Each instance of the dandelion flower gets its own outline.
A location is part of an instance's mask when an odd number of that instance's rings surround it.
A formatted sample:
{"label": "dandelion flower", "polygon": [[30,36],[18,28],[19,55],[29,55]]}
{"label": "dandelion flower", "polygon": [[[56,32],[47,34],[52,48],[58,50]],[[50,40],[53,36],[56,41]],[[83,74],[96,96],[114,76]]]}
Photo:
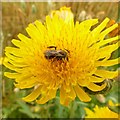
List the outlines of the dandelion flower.
{"label": "dandelion flower", "polygon": [[85,109],[87,115],[86,118],[118,118],[118,116],[119,114],[110,110],[108,107],[100,107],[96,105],[93,110],[95,111],[91,111],[90,109],[86,108]]}
{"label": "dandelion flower", "polygon": [[[118,63],[118,58],[109,60],[112,52],[118,49],[118,43],[111,45],[107,44],[112,41],[118,40],[118,36],[111,38],[105,40],[105,36],[119,25],[114,23],[114,25],[106,29],[105,28],[110,19],[106,18],[100,25],[98,25],[95,29],[91,30],[92,26],[98,23],[98,19],[94,19],[86,20],[80,23],[78,22],[74,23],[74,18],[70,8],[62,7],[60,11],[52,12],[50,16],[46,16],[46,19],[44,24],[37,20],[33,24],[29,24],[26,30],[30,37],[27,37],[22,34],[19,34],[18,37],[20,40],[13,39],[12,42],[16,47],[5,47],[5,54],[8,59],[9,60],[3,64],[7,67],[13,71],[11,72],[5,72],[5,76],[10,78],[15,79],[15,86],[20,89],[33,88],[33,92],[27,96],[22,99],[28,102],[36,100],[36,103],[43,104],[52,99],[56,97],[57,90],[61,91],[60,92],[60,103],[66,106],[77,97],[82,101],[87,102],[91,100],[90,96],[83,90],[83,87],[87,87],[89,89],[93,91],[101,91],[106,87],[106,83],[102,84],[101,86],[96,84],[102,82],[106,79],[111,79],[117,76],[118,71],[109,71],[104,69],[100,69],[100,66],[110,66],[114,65]],[[52,45],[56,48],[51,48]]]}
{"label": "dandelion flower", "polygon": [[0,57],[0,65],[2,65],[3,59],[3,57]]}

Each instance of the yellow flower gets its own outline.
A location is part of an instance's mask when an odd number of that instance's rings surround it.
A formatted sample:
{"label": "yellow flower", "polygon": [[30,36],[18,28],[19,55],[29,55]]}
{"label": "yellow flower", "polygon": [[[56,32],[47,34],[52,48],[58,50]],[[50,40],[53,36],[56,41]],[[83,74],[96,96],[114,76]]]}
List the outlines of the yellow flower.
{"label": "yellow flower", "polygon": [[64,19],[65,22],[70,22],[71,19],[73,22],[74,18],[73,13],[71,11],[70,7],[64,7],[66,6],[62,7],[61,6],[60,10],[55,10],[51,12],[51,17],[55,16],[53,15],[57,15],[61,18]]}
{"label": "yellow flower", "polygon": [[[92,19],[84,21],[80,23],[78,22],[74,23],[73,15],[69,8],[64,7],[59,11],[52,13],[52,16],[46,16],[46,20],[44,24],[37,20],[33,24],[29,24],[26,30],[30,37],[27,37],[22,34],[19,34],[18,37],[20,40],[13,39],[12,42],[16,47],[6,47],[5,50],[6,57],[8,58],[8,61],[3,64],[14,72],[5,72],[5,76],[10,78],[15,79],[15,86],[21,89],[30,88],[35,87],[32,93],[23,99],[28,102],[36,100],[38,104],[43,104],[52,99],[56,97],[56,91],[60,89],[60,103],[64,105],[68,105],[77,95],[81,101],[87,102],[91,100],[90,96],[81,88],[86,87],[93,91],[100,91],[106,87],[106,83],[102,84],[101,86],[94,83],[99,83],[104,81],[105,79],[109,78],[111,79],[117,76],[118,71],[110,71],[103,69],[99,69],[99,66],[111,66],[118,63],[118,58],[111,60],[109,60],[112,52],[118,48],[118,43],[111,45],[107,44],[112,41],[118,40],[118,36],[104,40],[106,35],[119,25],[115,24],[114,25],[104,30],[104,29],[109,21],[108,17],[98,26],[95,29],[91,30],[92,26],[98,23],[98,19]],[[50,48],[53,46],[54,48]]]}
{"label": "yellow flower", "polygon": [[118,104],[114,104],[112,100],[109,100],[108,105],[112,107],[115,106],[120,106],[119,102]]}
{"label": "yellow flower", "polygon": [[8,61],[7,58],[8,57],[0,57],[0,65],[4,64],[3,63],[4,61],[4,63]]}
{"label": "yellow flower", "polygon": [[3,61],[3,57],[0,57],[0,65],[2,65]]}
{"label": "yellow flower", "polygon": [[86,118],[118,118],[118,116],[119,114],[112,111],[107,107],[99,107],[96,105],[94,109],[94,111],[89,110],[91,109],[85,108],[85,110],[87,115]]}

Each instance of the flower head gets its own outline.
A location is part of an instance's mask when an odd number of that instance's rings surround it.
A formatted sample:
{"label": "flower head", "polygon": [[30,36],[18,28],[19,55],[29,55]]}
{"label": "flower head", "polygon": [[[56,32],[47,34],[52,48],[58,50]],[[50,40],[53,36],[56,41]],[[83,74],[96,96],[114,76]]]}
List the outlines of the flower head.
{"label": "flower head", "polygon": [[18,37],[20,40],[13,39],[12,42],[16,47],[6,47],[5,50],[6,57],[8,58],[8,61],[3,64],[14,72],[5,72],[5,76],[15,79],[15,86],[21,89],[30,88],[35,87],[32,93],[23,99],[28,102],[36,100],[38,104],[43,104],[51,99],[55,98],[57,89],[61,90],[60,91],[60,103],[64,105],[69,105],[70,101],[74,100],[77,95],[80,100],[86,102],[91,100],[90,96],[81,88],[86,87],[93,91],[100,91],[106,87],[106,83],[102,84],[101,86],[96,84],[102,82],[106,79],[111,79],[117,76],[118,71],[110,71],[103,69],[99,69],[99,66],[111,66],[118,63],[118,59],[109,60],[112,52],[118,48],[118,43],[111,45],[106,45],[112,41],[118,40],[118,36],[104,40],[106,35],[119,25],[115,24],[114,25],[104,30],[104,29],[109,21],[108,17],[99,25],[95,29],[91,30],[92,26],[98,23],[98,19],[92,19],[84,21],[80,23],[78,22],[74,23],[73,15],[69,8],[64,7],[64,9],[62,8],[58,11],[52,13],[52,16],[46,16],[46,20],[44,24],[37,20],[33,24],[29,24],[26,30],[30,37],[27,37],[22,34],[19,34]]}
{"label": "flower head", "polygon": [[[87,115],[86,118],[118,118],[118,116],[119,114],[110,110],[108,107],[100,107],[96,105],[93,110],[92,112],[90,109],[86,108],[85,109]],[[112,102],[112,104],[113,104],[113,103]]]}

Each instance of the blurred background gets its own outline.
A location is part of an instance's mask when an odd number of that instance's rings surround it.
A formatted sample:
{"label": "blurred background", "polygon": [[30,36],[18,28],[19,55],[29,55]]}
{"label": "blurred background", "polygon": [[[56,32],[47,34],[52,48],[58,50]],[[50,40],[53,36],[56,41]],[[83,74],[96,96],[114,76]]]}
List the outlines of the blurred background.
{"label": "blurred background", "polygon": [[[94,18],[98,18],[100,22],[105,18],[108,17],[118,22],[119,21],[118,14],[118,3],[112,2],[5,2],[3,3],[2,4],[2,30],[1,34],[2,46],[2,55],[4,58],[4,48],[7,46],[12,46],[11,41],[13,38],[17,39],[17,35],[20,33],[27,35],[25,28],[29,25],[27,24],[32,23],[36,20],[39,20],[43,22],[44,22],[45,18],[45,16],[49,14],[53,10],[57,10],[61,7],[64,6],[71,7],[72,12],[74,13],[74,17],[75,21],[80,21],[80,22],[84,20]],[[112,89],[107,93],[103,95],[93,95],[92,97],[92,101],[88,103],[84,103],[78,100],[78,98],[67,107],[65,107],[59,104],[59,96],[54,99],[43,105],[39,105],[33,102],[29,103],[25,103],[25,102],[21,100],[22,97],[27,95],[28,94],[28,90],[20,90],[13,85],[14,81],[3,76],[4,71],[9,71],[8,69],[3,66],[2,67],[2,112],[3,118],[20,118],[18,119],[27,118],[84,118],[85,114],[84,107],[87,107],[91,109],[96,105],[103,106],[107,105],[109,99],[110,101],[110,98],[113,102],[117,103],[118,101],[118,94],[120,93],[118,90],[118,78],[115,78],[115,82],[112,83],[113,85]],[[116,58],[118,55],[118,51],[116,51],[112,54],[111,58]],[[117,66],[113,66],[108,68],[108,69],[113,70],[119,69],[119,67]]]}

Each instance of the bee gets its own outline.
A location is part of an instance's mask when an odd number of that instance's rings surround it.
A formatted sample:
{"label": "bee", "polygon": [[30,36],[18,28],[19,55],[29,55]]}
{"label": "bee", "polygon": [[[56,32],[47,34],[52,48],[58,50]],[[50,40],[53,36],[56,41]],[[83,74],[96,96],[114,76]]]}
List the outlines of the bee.
{"label": "bee", "polygon": [[111,79],[109,80],[108,79],[104,80],[104,81],[99,83],[95,83],[95,84],[100,86],[105,83],[107,84],[105,88],[103,90],[99,91],[92,91],[87,88],[88,87],[83,87],[83,88],[85,91],[86,92],[92,95],[102,94],[106,94],[107,93],[111,90],[112,86],[112,84],[113,80]]}
{"label": "bee", "polygon": [[46,50],[44,53],[45,58],[49,60],[52,59],[60,60],[65,59],[68,61],[68,53],[69,51],[65,49],[66,50],[60,50],[62,49],[56,50],[57,47],[55,46],[50,46],[46,48],[54,48],[54,50],[49,49],[51,50]]}

